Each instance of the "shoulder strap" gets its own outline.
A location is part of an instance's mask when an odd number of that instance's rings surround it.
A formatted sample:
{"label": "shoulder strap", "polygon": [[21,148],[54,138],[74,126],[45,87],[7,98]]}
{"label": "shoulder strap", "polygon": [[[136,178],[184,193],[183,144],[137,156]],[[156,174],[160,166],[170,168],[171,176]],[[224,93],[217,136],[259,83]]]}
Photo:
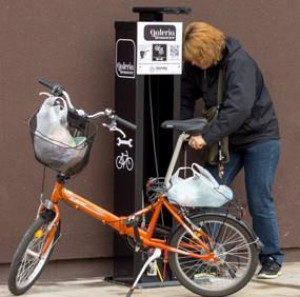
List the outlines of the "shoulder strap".
{"label": "shoulder strap", "polygon": [[210,124],[212,124],[216,119],[218,115],[223,99],[223,66],[221,66],[219,70],[218,78],[218,82],[217,99],[217,104],[214,115],[213,116],[211,120],[210,119]]}
{"label": "shoulder strap", "polygon": [[[218,115],[220,107],[222,103],[223,99],[223,84],[224,74],[223,64],[221,64],[219,70],[218,76],[217,97],[217,105],[209,108],[206,108],[206,106],[204,103],[203,112],[204,116],[209,119],[209,125],[213,124],[213,123],[216,119]],[[202,87],[203,95],[205,94],[206,88],[206,83],[205,85],[203,78],[202,80]]]}
{"label": "shoulder strap", "polygon": [[222,64],[219,70],[218,81],[217,101],[217,106],[219,110],[221,103],[222,105],[223,97],[223,82],[224,72]]}

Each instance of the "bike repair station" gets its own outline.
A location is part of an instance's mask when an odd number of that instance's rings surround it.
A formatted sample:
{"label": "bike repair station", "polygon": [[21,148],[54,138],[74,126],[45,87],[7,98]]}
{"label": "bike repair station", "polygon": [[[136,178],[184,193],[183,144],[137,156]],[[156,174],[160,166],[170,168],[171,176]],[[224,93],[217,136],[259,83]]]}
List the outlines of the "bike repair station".
{"label": "bike repair station", "polygon": [[[163,22],[163,14],[188,14],[191,9],[184,7],[176,7],[172,8],[166,7],[134,7],[133,12],[139,14],[139,21],[129,22],[115,22],[116,37],[115,42],[116,59],[115,64],[115,113],[137,125],[137,130],[134,132],[127,129],[115,133],[115,145],[114,210],[117,215],[131,213],[142,208],[148,199],[145,194],[145,185],[149,177],[160,177],[165,176],[167,168],[173,149],[173,132],[169,130],[163,130],[160,126],[163,121],[173,119],[179,119],[180,99],[180,83],[182,64],[182,22]],[[138,243],[133,240],[126,245],[126,239],[115,236],[114,241],[114,271],[113,280],[124,282],[130,282],[136,277],[147,258],[147,254],[133,252],[139,249]],[[146,286],[159,282],[159,277],[156,270],[148,270],[139,283]],[[166,214],[162,213],[161,218],[162,229],[170,227],[172,223]],[[169,269],[165,269],[165,280],[172,280]]]}

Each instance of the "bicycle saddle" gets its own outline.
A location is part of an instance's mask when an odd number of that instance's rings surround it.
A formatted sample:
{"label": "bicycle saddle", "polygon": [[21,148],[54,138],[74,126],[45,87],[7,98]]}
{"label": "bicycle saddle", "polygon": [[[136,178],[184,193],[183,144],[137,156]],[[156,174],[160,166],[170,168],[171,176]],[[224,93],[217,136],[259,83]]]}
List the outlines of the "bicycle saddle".
{"label": "bicycle saddle", "polygon": [[173,129],[178,130],[182,132],[186,132],[192,135],[199,134],[203,133],[206,128],[208,123],[206,119],[204,118],[192,118],[194,119],[182,120],[170,120],[164,121],[161,125],[162,128],[167,129]]}

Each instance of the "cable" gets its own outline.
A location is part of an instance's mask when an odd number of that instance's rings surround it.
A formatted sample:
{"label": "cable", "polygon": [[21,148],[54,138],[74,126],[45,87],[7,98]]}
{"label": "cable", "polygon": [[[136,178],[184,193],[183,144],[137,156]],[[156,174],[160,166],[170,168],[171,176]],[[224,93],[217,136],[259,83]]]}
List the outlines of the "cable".
{"label": "cable", "polygon": [[[153,109],[152,91],[151,86],[151,77],[149,74],[148,78],[148,82],[149,100],[150,118],[151,126],[152,142],[153,146],[153,150],[155,166],[156,174],[158,180],[159,178],[158,159],[157,156],[157,150],[155,136],[154,120]],[[164,218],[162,210],[161,209],[161,213],[162,225],[165,225]]]}
{"label": "cable", "polygon": [[155,165],[156,175],[158,179],[159,177],[158,163],[157,152],[155,136],[154,120],[153,109],[152,90],[151,87],[151,77],[149,74],[148,78],[148,82],[149,98],[150,117],[151,126],[152,142],[153,146],[153,150]]}
{"label": "cable", "polygon": [[164,280],[161,273],[157,263],[156,261],[156,270],[158,275],[161,282],[164,282]]}
{"label": "cable", "polygon": [[43,203],[44,190],[45,186],[46,172],[46,166],[44,166],[43,169],[42,184],[41,188],[40,201],[42,205]]}

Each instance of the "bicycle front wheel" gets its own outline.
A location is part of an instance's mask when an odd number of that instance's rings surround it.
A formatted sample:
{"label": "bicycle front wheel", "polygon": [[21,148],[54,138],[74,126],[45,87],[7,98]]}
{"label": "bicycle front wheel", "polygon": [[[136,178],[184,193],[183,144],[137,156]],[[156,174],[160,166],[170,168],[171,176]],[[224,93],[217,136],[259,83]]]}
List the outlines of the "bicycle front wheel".
{"label": "bicycle front wheel", "polygon": [[52,241],[49,245],[47,250],[42,253],[46,237],[49,231],[48,228],[53,218],[48,212],[39,216],[37,220],[30,226],[20,243],[14,255],[11,265],[8,281],[9,290],[15,295],[20,295],[26,292],[36,281],[42,272],[53,250],[55,241],[58,237],[60,232],[60,226],[57,227],[56,233]]}
{"label": "bicycle front wheel", "polygon": [[[195,233],[211,250],[218,258],[218,262],[200,260],[192,257],[175,253],[170,253],[169,260],[170,268],[182,285],[191,291],[202,296],[217,297],[226,296],[235,293],[244,287],[250,280],[254,274],[258,263],[258,250],[256,246],[253,242],[253,238],[245,227],[233,218],[220,215],[203,215],[193,220],[194,224],[199,227],[201,231]],[[199,247],[199,243],[181,226],[171,238],[170,245],[188,252],[199,254],[206,254],[204,250]]]}
{"label": "bicycle front wheel", "polygon": [[134,165],[133,160],[132,158],[128,158],[126,163],[126,167],[128,171],[131,171],[132,170]]}

